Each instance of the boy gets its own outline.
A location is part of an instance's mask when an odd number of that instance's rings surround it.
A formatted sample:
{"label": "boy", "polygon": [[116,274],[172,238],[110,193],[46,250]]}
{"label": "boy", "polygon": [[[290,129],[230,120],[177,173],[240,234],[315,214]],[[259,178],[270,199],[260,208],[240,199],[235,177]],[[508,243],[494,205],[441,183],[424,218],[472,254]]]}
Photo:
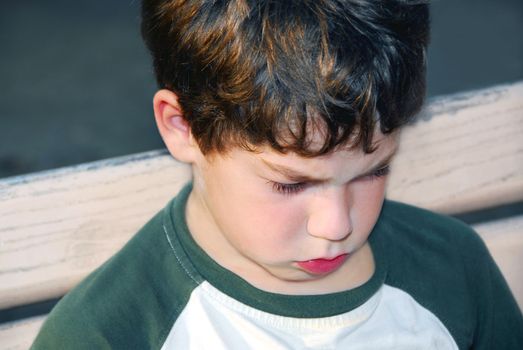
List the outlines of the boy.
{"label": "boy", "polygon": [[142,32],[152,55],[160,88],[153,100],[156,122],[168,149],[176,159],[192,164],[193,180],[116,255],[86,279],[54,309],[32,348],[36,349],[422,349],[523,349],[523,319],[502,277],[478,236],[457,221],[398,203],[383,201],[389,164],[398,146],[399,129],[420,109],[424,93],[425,52],[428,39],[428,5],[411,1],[252,1],[242,0],[218,1],[144,0]]}

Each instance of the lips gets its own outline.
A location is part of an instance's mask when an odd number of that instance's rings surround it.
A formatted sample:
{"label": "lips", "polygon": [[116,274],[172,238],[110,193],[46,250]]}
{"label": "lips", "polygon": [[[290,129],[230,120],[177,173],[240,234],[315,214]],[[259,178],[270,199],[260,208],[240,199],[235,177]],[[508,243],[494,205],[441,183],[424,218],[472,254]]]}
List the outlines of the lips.
{"label": "lips", "polygon": [[347,260],[348,254],[343,254],[331,259],[323,259],[323,258],[297,262],[297,265],[306,271],[310,273],[319,275],[323,274],[327,274],[337,269]]}

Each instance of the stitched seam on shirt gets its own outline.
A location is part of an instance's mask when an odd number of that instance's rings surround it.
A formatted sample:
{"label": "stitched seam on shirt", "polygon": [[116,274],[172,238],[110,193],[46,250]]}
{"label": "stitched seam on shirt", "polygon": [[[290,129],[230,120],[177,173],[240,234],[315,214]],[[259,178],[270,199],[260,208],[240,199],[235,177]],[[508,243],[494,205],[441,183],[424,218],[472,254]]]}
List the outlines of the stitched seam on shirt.
{"label": "stitched seam on shirt", "polygon": [[170,247],[174,254],[176,259],[187,275],[198,285],[200,282],[193,275],[182,261],[173,245],[166,228],[165,225],[162,225],[165,235],[168,241]]}
{"label": "stitched seam on shirt", "polygon": [[[170,326],[166,326],[159,334],[158,344],[161,344],[160,347],[163,347],[174,325],[175,321],[179,316],[185,307],[177,304],[176,303],[175,310],[169,318],[169,322]],[[169,245],[177,261],[182,268],[186,274],[190,279],[194,281],[197,286],[200,283],[189,270],[182,261],[177,252],[170,238],[164,223],[162,225],[163,230]]]}

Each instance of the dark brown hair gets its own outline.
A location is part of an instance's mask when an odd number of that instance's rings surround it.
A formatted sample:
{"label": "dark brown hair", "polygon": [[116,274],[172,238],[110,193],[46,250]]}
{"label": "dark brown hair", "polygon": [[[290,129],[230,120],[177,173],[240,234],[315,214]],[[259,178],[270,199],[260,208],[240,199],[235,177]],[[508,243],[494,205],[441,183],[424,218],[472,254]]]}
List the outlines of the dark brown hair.
{"label": "dark brown hair", "polygon": [[[160,87],[170,89],[176,93],[192,132],[204,153],[213,151],[224,152],[233,144],[250,149],[254,146],[266,144],[281,152],[292,151],[304,156],[314,156],[328,153],[340,145],[359,146],[366,152],[372,151],[372,136],[377,124],[383,133],[389,133],[407,123],[421,107],[425,93],[425,54],[429,33],[428,5],[421,1],[323,0],[142,0],[142,35],[152,55],[156,77]],[[311,147],[311,130],[321,131],[324,143],[319,147]]]}

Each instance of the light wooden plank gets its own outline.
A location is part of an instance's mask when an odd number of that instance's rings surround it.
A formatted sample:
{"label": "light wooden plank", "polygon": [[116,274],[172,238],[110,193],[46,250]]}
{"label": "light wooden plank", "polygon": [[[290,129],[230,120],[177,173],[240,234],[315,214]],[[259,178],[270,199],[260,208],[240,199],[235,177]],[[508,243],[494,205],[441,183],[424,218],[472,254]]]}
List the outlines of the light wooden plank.
{"label": "light wooden plank", "polygon": [[395,199],[445,213],[459,213],[523,200],[523,82],[513,84],[436,99],[431,102],[422,114],[419,122],[405,129],[402,135],[400,154],[394,162],[388,192],[389,198]]}
{"label": "light wooden plank", "polygon": [[[8,179],[0,180],[0,309],[61,296],[86,275],[116,251],[158,210],[173,196],[190,177],[189,167],[173,160],[163,152],[157,151]],[[424,120],[405,130],[402,149],[395,162],[389,189],[389,197],[445,212],[459,212],[475,208],[523,199],[523,165],[521,141],[518,137],[523,129],[522,102],[523,82],[435,100],[425,112]]]}
{"label": "light wooden plank", "polygon": [[163,152],[156,151],[143,154],[58,170],[30,176],[10,179],[0,183],[0,309],[61,296],[86,275],[121,247],[140,227],[172,198],[190,177],[189,167],[174,160]]}
{"label": "light wooden plank", "polygon": [[0,350],[27,350],[34,340],[46,317],[47,316],[40,316],[0,325]]}

